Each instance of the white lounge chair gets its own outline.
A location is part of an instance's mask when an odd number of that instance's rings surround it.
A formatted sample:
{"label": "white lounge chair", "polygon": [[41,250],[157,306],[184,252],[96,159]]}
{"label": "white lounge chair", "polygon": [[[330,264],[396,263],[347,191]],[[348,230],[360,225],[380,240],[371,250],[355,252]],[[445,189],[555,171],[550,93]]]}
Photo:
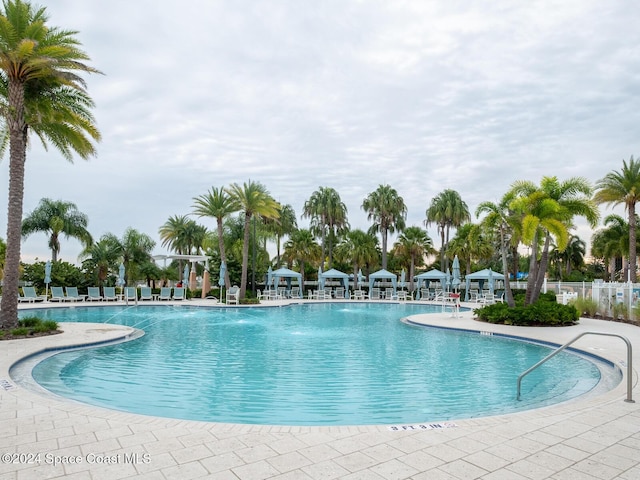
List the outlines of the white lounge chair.
{"label": "white lounge chair", "polygon": [[118,299],[116,294],[115,287],[103,287],[103,297],[105,301],[117,301],[117,298]]}
{"label": "white lounge chair", "polygon": [[172,288],[170,287],[161,287],[161,290],[158,299],[161,300],[171,300],[171,296]]}
{"label": "white lounge chair", "polygon": [[141,287],[140,290],[140,295],[139,299],[140,301],[149,300],[153,300],[153,296],[151,287]]}
{"label": "white lounge chair", "polygon": [[28,287],[24,286],[26,287],[22,287],[23,292],[23,296],[19,296],[18,301],[21,302],[26,302],[33,303],[43,301],[47,298],[46,297],[37,295],[35,287]]}
{"label": "white lounge chair", "polygon": [[231,286],[228,290],[226,294],[226,300],[227,304],[234,304],[238,305],[239,303],[239,297],[240,291],[239,287],[235,286]]}
{"label": "white lounge chair", "polygon": [[174,290],[172,298],[174,300],[182,300],[186,299],[185,291],[185,287],[175,287]]}
{"label": "white lounge chair", "polygon": [[87,301],[102,301],[103,299],[102,295],[100,293],[100,288],[98,287],[88,287],[88,290]]}
{"label": "white lounge chair", "polygon": [[135,302],[138,300],[137,289],[136,287],[125,287],[125,293],[124,291],[125,297],[125,301],[131,301]]}
{"label": "white lounge chair", "polygon": [[68,301],[84,301],[85,299],[85,295],[80,295],[78,292],[78,288],[76,287],[65,287],[66,297],[65,299]]}
{"label": "white lounge chair", "polygon": [[63,287],[59,287],[53,286],[51,288],[51,296],[50,301],[55,302],[63,302],[67,300],[65,295],[64,292]]}

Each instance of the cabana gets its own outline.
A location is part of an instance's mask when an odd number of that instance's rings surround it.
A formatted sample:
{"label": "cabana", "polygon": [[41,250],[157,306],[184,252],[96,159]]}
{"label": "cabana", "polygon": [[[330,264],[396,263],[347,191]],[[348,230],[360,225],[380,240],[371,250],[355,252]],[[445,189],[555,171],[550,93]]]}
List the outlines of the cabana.
{"label": "cabana", "polygon": [[348,290],[349,282],[349,275],[335,269],[331,269],[326,272],[320,273],[319,284],[320,289],[324,289],[325,280],[330,278],[335,279],[340,279],[342,284],[344,288],[344,298],[349,298]]}
{"label": "cabana", "polygon": [[504,280],[504,274],[499,272],[494,271],[489,268],[476,272],[469,274],[465,276],[466,286],[465,297],[465,301],[469,301],[469,297],[470,285],[471,281],[478,281],[480,289],[482,290],[485,281],[488,281],[489,287],[489,293],[494,294],[494,282],[497,280]]}
{"label": "cabana", "polygon": [[414,277],[414,280],[417,280],[416,293],[416,300],[420,300],[420,291],[422,282],[426,282],[427,287],[430,281],[437,281],[441,282],[443,289],[446,288],[447,278],[447,274],[437,269],[433,269],[431,270],[420,274]]}
{"label": "cabana", "polygon": [[273,281],[276,289],[278,285],[281,278],[286,279],[287,285],[287,290],[291,290],[291,283],[293,278],[297,279],[299,286],[299,297],[302,297],[302,274],[283,267],[272,272]]}
{"label": "cabana", "polygon": [[369,275],[369,292],[371,292],[374,286],[376,280],[391,280],[394,295],[396,294],[397,284],[397,275],[394,274],[384,269],[378,271]]}

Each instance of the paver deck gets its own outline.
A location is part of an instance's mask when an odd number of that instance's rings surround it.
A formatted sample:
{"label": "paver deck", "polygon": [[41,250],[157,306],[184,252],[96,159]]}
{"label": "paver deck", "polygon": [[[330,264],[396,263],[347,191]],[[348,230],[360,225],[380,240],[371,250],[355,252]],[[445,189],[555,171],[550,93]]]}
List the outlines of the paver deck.
{"label": "paver deck", "polygon": [[[62,324],[64,334],[34,339],[0,341],[0,480],[53,478],[86,479],[232,479],[236,480],[281,479],[333,479],[500,480],[639,479],[640,470],[640,403],[626,403],[626,381],[607,393],[536,410],[501,416],[457,420],[438,429],[425,426],[393,430],[386,426],[296,427],[225,424],[177,420],[124,413],[81,404],[21,387],[9,375],[9,368],[20,359],[44,349],[103,341],[127,335],[130,329],[118,325]],[[636,346],[640,345],[640,328],[633,325],[584,319],[576,326],[560,328],[531,328],[478,324],[467,311],[458,318],[435,314],[414,317],[427,324],[524,336],[562,344],[584,331],[601,331],[623,335]],[[612,337],[584,336],[575,346],[619,364],[626,376],[626,346],[622,340]],[[633,371],[634,399],[639,396],[637,373]],[[634,352],[634,364],[640,365],[639,355]]]}

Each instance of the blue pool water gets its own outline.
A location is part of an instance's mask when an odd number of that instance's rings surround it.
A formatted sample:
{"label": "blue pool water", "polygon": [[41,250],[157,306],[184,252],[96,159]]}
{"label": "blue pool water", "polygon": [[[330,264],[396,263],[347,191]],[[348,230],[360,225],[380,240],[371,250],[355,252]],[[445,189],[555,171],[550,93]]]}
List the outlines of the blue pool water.
{"label": "blue pool water", "polygon": [[406,316],[429,312],[430,305],[414,305],[351,303],[325,303],[266,308],[212,308],[157,306],[52,309],[40,312],[49,320],[83,322],[105,322],[134,326],[147,332],[140,339],[120,344],[57,353],[34,366],[33,379],[52,392],[87,403],[130,412],[174,418],[236,423],[302,425],[398,424],[429,422],[507,413],[564,401],[592,390],[602,376],[599,368],[591,361],[570,352],[562,353],[524,379],[521,402],[516,400],[516,377],[551,351],[547,347],[502,337],[412,325],[399,320]]}

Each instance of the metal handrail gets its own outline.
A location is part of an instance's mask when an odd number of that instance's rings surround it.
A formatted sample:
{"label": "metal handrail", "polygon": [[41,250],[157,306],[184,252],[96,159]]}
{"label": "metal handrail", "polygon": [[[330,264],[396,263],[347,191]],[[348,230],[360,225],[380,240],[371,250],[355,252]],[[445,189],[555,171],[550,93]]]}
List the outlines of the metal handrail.
{"label": "metal handrail", "polygon": [[635,403],[635,402],[632,398],[632,378],[631,374],[632,370],[632,346],[630,341],[625,337],[621,335],[611,333],[599,332],[584,332],[579,335],[567,343],[558,348],[553,352],[528,369],[519,376],[517,380],[517,400],[520,400],[521,392],[521,383],[524,376],[525,376],[550,359],[568,347],[582,337],[589,334],[594,335],[617,337],[623,340],[627,346],[627,397],[624,402]]}

